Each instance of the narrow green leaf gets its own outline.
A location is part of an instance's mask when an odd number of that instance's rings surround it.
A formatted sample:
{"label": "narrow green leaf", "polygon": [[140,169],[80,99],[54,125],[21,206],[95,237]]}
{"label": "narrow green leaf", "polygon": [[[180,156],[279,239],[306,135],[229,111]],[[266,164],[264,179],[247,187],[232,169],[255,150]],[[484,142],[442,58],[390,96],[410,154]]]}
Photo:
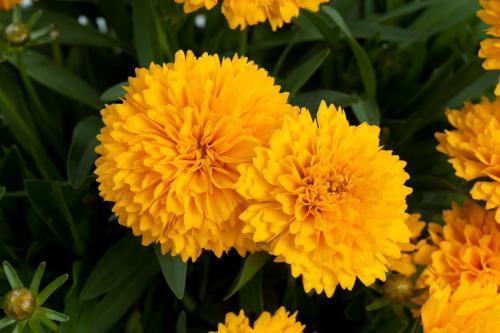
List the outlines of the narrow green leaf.
{"label": "narrow green leaf", "polygon": [[96,137],[102,125],[102,121],[97,117],[91,116],[79,122],[74,130],[72,140],[67,159],[67,172],[69,182],[73,188],[79,188],[87,178],[94,164],[97,155],[95,152],[95,148],[98,143]]}
{"label": "narrow green leaf", "polygon": [[28,320],[24,320],[17,322],[17,323],[12,333],[25,333],[24,329],[26,326],[28,322]]}
{"label": "narrow green leaf", "polygon": [[38,267],[33,277],[30,285],[30,289],[33,295],[37,295],[39,290],[40,283],[43,276],[46,265],[46,263],[45,262],[41,262]]}
{"label": "narrow green leaf", "polygon": [[91,272],[84,285],[80,294],[80,300],[89,300],[102,295],[109,291],[126,279],[130,272],[138,269],[143,263],[147,254],[138,244],[137,240],[130,236],[126,236],[111,246],[99,260]]}
{"label": "narrow green leaf", "polygon": [[224,298],[226,300],[233,296],[237,292],[257,273],[262,269],[267,262],[271,260],[271,256],[264,252],[258,252],[252,254],[245,258],[244,262],[240,271],[238,275],[234,281],[228,292]]}
{"label": "narrow green leaf", "polygon": [[129,272],[128,276],[117,285],[100,300],[95,307],[88,321],[89,325],[88,331],[94,333],[107,333],[127,312],[138,300],[144,292],[145,288],[151,284],[150,280],[158,271],[158,266],[153,257],[148,257],[141,266]]}
{"label": "narrow green leaf", "polygon": [[182,261],[181,256],[172,256],[169,254],[162,255],[160,250],[157,245],[155,248],[155,253],[159,263],[161,270],[166,281],[168,285],[174,294],[178,299],[182,299],[184,296],[186,280],[187,268],[187,263]]}
{"label": "narrow green leaf", "polygon": [[54,280],[41,291],[37,296],[37,306],[40,306],[44,304],[46,300],[50,297],[55,290],[56,290],[68,279],[69,275],[67,274],[63,274]]}
{"label": "narrow green leaf", "polygon": [[41,307],[39,311],[42,314],[48,319],[54,321],[61,322],[65,322],[69,320],[70,318],[66,315],[62,313],[58,312],[54,310],[43,307]]}
{"label": "narrow green leaf", "polygon": [[62,190],[61,185],[58,181],[53,181],[25,180],[25,187],[28,197],[35,210],[38,214],[47,224],[49,228],[59,240],[69,248],[74,249],[76,253],[83,253],[83,243],[77,230],[73,219],[68,207]]}
{"label": "narrow green leaf", "polygon": [[385,14],[380,16],[375,19],[376,22],[383,22],[399,18],[403,16],[411,14],[416,12],[431,5],[433,1],[431,0],[422,0],[424,1],[413,2],[407,3],[393,10],[392,10]]}
{"label": "narrow green leaf", "polygon": [[358,98],[352,95],[337,91],[333,90],[316,90],[297,94],[290,99],[290,102],[295,105],[308,108],[312,112],[316,111],[321,101],[325,101],[328,105],[333,103],[336,106],[348,106],[353,104],[357,102]]}
{"label": "narrow green leaf", "polygon": [[295,95],[312,76],[321,66],[326,59],[330,53],[330,49],[325,49],[315,54],[293,70],[287,77],[284,83],[284,89],[290,92],[291,96]]}
{"label": "narrow green leaf", "polygon": [[238,292],[240,304],[240,308],[244,310],[247,313],[253,312],[255,314],[259,314],[263,311],[264,305],[263,293],[262,286],[263,282],[262,273],[259,273],[249,280],[247,284],[242,287]]}
{"label": "narrow green leaf", "polygon": [[372,301],[371,303],[366,306],[366,310],[369,311],[373,311],[378,310],[390,304],[389,300],[385,298],[381,297]]}
{"label": "narrow green leaf", "polygon": [[25,287],[24,286],[22,282],[14,268],[11,265],[11,264],[4,260],[3,265],[4,272],[6,276],[10,286],[12,289]]}
{"label": "narrow green leaf", "polygon": [[181,312],[178,317],[176,327],[176,333],[187,333],[187,328],[186,315],[185,311],[181,311]]}
{"label": "narrow green leaf", "polygon": [[[53,332],[57,332],[58,331],[58,327],[57,324],[50,320],[44,316],[40,314],[38,314],[37,317],[42,324],[46,327]],[[46,331],[45,329],[44,332]]]}
{"label": "narrow green leaf", "polygon": [[372,124],[377,124],[381,121],[379,117],[380,113],[378,106],[373,100],[362,98],[360,98],[356,103],[352,104],[352,109],[355,115],[360,123],[365,122]]}
{"label": "narrow green leaf", "polygon": [[0,200],[2,199],[5,194],[6,190],[6,188],[2,186],[0,186]]}
{"label": "narrow green leaf", "polygon": [[[59,93],[82,103],[83,104],[95,109],[99,109],[102,105],[99,99],[99,95],[91,86],[69,70],[41,54],[31,51],[23,52],[23,59],[25,62],[28,75],[39,83]],[[9,62],[16,67],[17,63],[14,57],[9,57]]]}
{"label": "narrow green leaf", "polygon": [[28,319],[28,325],[31,331],[31,333],[44,333],[40,323],[39,319],[35,317],[30,317],[32,318]]}
{"label": "narrow green leaf", "polygon": [[34,12],[28,20],[26,24],[31,29],[37,24],[40,19],[42,15],[42,10],[38,10]]}
{"label": "narrow green leaf", "polygon": [[101,101],[107,103],[119,101],[125,94],[125,92],[124,87],[128,87],[128,82],[124,81],[126,82],[121,82],[107,89],[100,97]]}
{"label": "narrow green leaf", "polygon": [[10,325],[11,325],[16,322],[15,320],[9,317],[5,317],[1,319],[0,320],[0,329],[2,329]]}
{"label": "narrow green leaf", "polygon": [[138,62],[141,67],[148,67],[151,62],[155,62],[157,63],[161,62],[161,54],[160,45],[158,42],[155,13],[152,0],[132,0],[132,15],[135,46]]}

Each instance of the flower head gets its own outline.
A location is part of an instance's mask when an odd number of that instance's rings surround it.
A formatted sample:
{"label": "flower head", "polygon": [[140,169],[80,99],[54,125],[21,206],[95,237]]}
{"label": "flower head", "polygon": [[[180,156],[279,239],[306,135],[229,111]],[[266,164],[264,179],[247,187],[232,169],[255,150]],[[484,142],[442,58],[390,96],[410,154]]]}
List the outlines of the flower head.
{"label": "flower head", "polygon": [[500,0],[479,0],[482,7],[477,13],[480,19],[485,23],[491,26],[487,31],[489,35],[500,36]]}
{"label": "flower head", "polygon": [[242,309],[238,315],[231,313],[227,313],[225,320],[225,324],[218,324],[218,331],[210,333],[302,333],[305,327],[305,326],[296,320],[297,313],[291,314],[283,307],[281,307],[272,315],[268,312],[263,312],[255,322],[252,329],[249,323],[249,319],[245,315]]}
{"label": "flower head", "polygon": [[430,297],[421,309],[421,313],[424,333],[474,333],[478,332],[485,333],[497,333],[500,326],[500,294],[498,294],[496,285],[492,284],[485,286],[476,283],[474,284],[464,283],[457,290],[453,292],[451,287],[447,286],[443,288],[437,285],[431,287]]}
{"label": "flower head", "polygon": [[251,233],[254,241],[268,243],[270,253],[277,256],[277,260],[290,264],[293,276],[302,275],[305,291],[314,289],[320,294],[323,290],[330,297],[338,284],[351,290],[357,277],[366,285],[371,285],[377,278],[384,280],[388,258],[397,258],[401,256],[400,242],[407,242],[411,235],[405,223],[407,216],[405,198],[412,190],[404,185],[409,176],[404,170],[405,162],[401,161],[389,151],[382,150],[379,145],[379,128],[365,123],[358,126],[350,126],[343,111],[332,106],[328,107],[323,101],[314,122],[306,109],[299,116],[286,118],[282,128],[274,132],[268,146],[256,148],[256,156],[250,163],[239,166],[241,176],[237,184],[238,191],[247,199],[253,201],[240,217],[246,222],[244,232]]}
{"label": "flower head", "polygon": [[[467,180],[479,178],[489,178],[490,181],[477,181],[471,191],[473,199],[486,201],[487,210],[500,207],[500,97],[493,101],[484,98],[477,104],[466,102],[464,108],[460,110],[448,110],[446,114],[449,121],[455,130],[435,134],[439,142],[437,149],[451,157],[450,162],[456,171],[456,175]],[[496,219],[500,224],[500,210],[496,211]]]}
{"label": "flower head", "polygon": [[[268,20],[273,30],[282,27],[284,23],[289,23],[291,19],[299,15],[299,9],[307,9],[313,11],[318,11],[320,4],[330,1],[328,0],[223,0],[222,5],[222,12],[228,21],[230,27],[235,30],[238,26],[243,30],[249,25],[254,25]],[[184,3],[184,12],[191,12],[203,7],[207,9],[211,9],[217,4],[217,0],[174,0],[179,3]]]}
{"label": "flower head", "polygon": [[420,278],[427,286],[436,283],[449,286],[455,290],[460,284],[474,282],[485,284],[492,283],[500,287],[500,224],[496,223],[492,212],[488,211],[471,201],[466,201],[462,207],[454,203],[452,209],[443,212],[443,218],[446,224],[434,236],[434,240],[437,250],[432,253],[430,264],[422,274]]}
{"label": "flower head", "polygon": [[15,6],[21,2],[21,0],[0,0],[0,9],[7,10],[5,11],[10,10]]}
{"label": "flower head", "polygon": [[149,69],[137,69],[135,78],[130,78],[126,96],[121,103],[106,106],[102,111],[104,127],[98,137],[100,144],[95,150],[101,155],[96,162],[100,194],[105,200],[114,202],[113,208],[120,224],[131,227],[135,235],[142,235],[144,245],[159,242],[163,252],[182,256],[183,260],[195,260],[203,249],[212,250],[218,257],[233,246],[241,253],[254,248],[251,239],[241,234],[242,224],[238,217],[246,202],[233,188],[239,176],[237,165],[251,161],[254,147],[267,141],[274,128],[280,125],[284,116],[297,111],[287,103],[288,94],[282,93],[265,71],[243,57],[223,58],[206,54],[197,59],[193,54],[180,51],[176,55],[175,62],[161,66],[152,64]]}

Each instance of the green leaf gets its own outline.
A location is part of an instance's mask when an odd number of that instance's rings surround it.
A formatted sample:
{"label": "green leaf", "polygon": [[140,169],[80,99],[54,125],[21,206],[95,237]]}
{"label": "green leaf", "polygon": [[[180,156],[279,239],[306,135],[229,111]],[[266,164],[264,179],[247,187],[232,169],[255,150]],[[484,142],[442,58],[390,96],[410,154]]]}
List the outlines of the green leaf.
{"label": "green leaf", "polygon": [[107,103],[119,101],[125,94],[124,86],[125,87],[129,86],[127,81],[124,82],[121,82],[107,89],[100,97],[101,101]]}
{"label": "green leaf", "polygon": [[6,188],[2,186],[0,186],[0,200],[2,199],[6,192]]}
{"label": "green leaf", "polygon": [[150,256],[147,260],[143,260],[142,265],[134,270],[130,270],[126,278],[117,285],[100,300],[94,308],[89,320],[89,332],[98,333],[107,333],[127,312],[140,298],[147,286],[151,284],[150,280],[158,271],[158,265]]}
{"label": "green leaf", "polygon": [[26,331],[24,331],[24,329],[26,326],[28,322],[28,320],[22,320],[24,321],[17,322],[17,323],[12,333],[26,333]]}
{"label": "green leaf", "polygon": [[320,102],[324,101],[328,104],[332,104],[332,103],[336,106],[348,106],[358,101],[357,97],[341,92],[333,90],[316,90],[297,94],[290,99],[290,102],[295,105],[308,108],[310,112],[315,112],[319,106]]}
{"label": "green leaf", "polygon": [[33,295],[37,295],[39,290],[40,283],[43,276],[46,265],[46,263],[45,262],[41,262],[38,267],[32,279],[30,286],[30,291],[31,291]]}
{"label": "green leaf", "polygon": [[74,249],[76,253],[82,253],[84,245],[77,230],[73,219],[66,202],[61,185],[58,181],[25,180],[25,187],[28,197],[36,212],[47,224],[47,225],[61,243],[65,244],[69,249]]}
{"label": "green leaf", "polygon": [[64,314],[48,308],[42,307],[39,309],[40,313],[48,319],[54,321],[61,322],[65,322],[69,320],[70,318],[66,315]]}
{"label": "green leaf", "polygon": [[[32,51],[23,52],[23,59],[25,62],[28,75],[39,83],[59,93],[82,103],[83,104],[95,109],[101,108],[102,104],[96,91],[91,86],[76,75],[64,67],[59,65],[43,55]],[[17,63],[14,57],[9,57],[9,62],[16,67]]]}
{"label": "green leaf", "polygon": [[390,304],[390,301],[387,299],[382,297],[374,300],[369,304],[366,306],[366,310],[369,311],[373,311],[378,310]]}
{"label": "green leaf", "polygon": [[181,311],[178,317],[176,327],[176,333],[187,333],[186,312],[185,314],[185,311]]}
{"label": "green leaf", "polygon": [[25,287],[24,286],[22,282],[14,268],[11,265],[11,264],[4,260],[3,265],[4,272],[6,276],[10,286],[12,289]]}
{"label": "green leaf", "polygon": [[5,317],[1,319],[0,320],[0,329],[2,329],[10,325],[11,325],[16,322],[15,320],[9,317]]}
{"label": "green leaf", "polygon": [[290,92],[291,96],[295,95],[312,76],[321,66],[326,59],[330,53],[330,49],[325,49],[315,54],[293,70],[290,73],[287,77],[284,83],[284,89]]}
{"label": "green leaf", "polygon": [[238,275],[234,281],[228,292],[224,298],[226,300],[233,296],[237,292],[256,274],[262,269],[267,262],[271,260],[271,256],[264,252],[258,252],[250,255],[245,259],[241,269]]}
{"label": "green leaf", "polygon": [[152,0],[132,0],[132,15],[135,46],[138,62],[141,67],[148,67],[151,62],[158,63],[162,61],[160,45],[157,41],[158,41],[155,13]]}
{"label": "green leaf", "polygon": [[69,182],[73,188],[79,188],[87,178],[94,164],[97,154],[94,148],[99,144],[96,137],[102,125],[102,121],[97,117],[91,116],[79,122],[75,128],[73,134],[73,136],[67,159],[67,172]]}
{"label": "green leaf", "polygon": [[186,282],[187,266],[187,262],[183,262],[180,256],[172,256],[169,254],[162,255],[160,250],[157,245],[155,248],[155,253],[157,258],[163,275],[168,285],[174,294],[178,299],[182,299],[184,296]]}
{"label": "green leaf", "polygon": [[31,333],[44,333],[44,332],[40,323],[39,319],[35,317],[32,317],[28,319],[28,325],[31,331]]}
{"label": "green leaf", "polygon": [[99,260],[91,272],[84,285],[80,294],[80,300],[89,300],[102,295],[111,290],[124,281],[129,276],[130,272],[138,269],[142,266],[145,259],[145,249],[141,248],[136,239],[130,236],[126,236],[110,247]]}
{"label": "green leaf", "polygon": [[43,305],[46,301],[52,294],[56,290],[68,279],[69,275],[67,274],[63,274],[54,280],[41,291],[37,296],[37,306],[39,306]]}
{"label": "green leaf", "polygon": [[259,273],[249,280],[238,292],[240,304],[240,308],[244,310],[247,313],[253,312],[255,314],[259,314],[263,311],[264,305],[262,285],[263,283],[262,273]]}
{"label": "green leaf", "polygon": [[356,103],[352,104],[352,109],[356,117],[360,123],[365,122],[372,124],[379,124],[380,120],[379,116],[380,112],[377,105],[373,100],[361,98]]}

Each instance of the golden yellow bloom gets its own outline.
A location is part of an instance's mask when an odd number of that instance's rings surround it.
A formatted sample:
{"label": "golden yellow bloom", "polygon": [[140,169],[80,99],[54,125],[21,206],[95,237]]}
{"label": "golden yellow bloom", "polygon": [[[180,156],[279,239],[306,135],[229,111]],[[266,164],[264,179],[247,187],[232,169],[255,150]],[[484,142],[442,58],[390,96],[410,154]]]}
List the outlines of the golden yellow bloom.
{"label": "golden yellow bloom", "polygon": [[491,28],[487,30],[488,34],[496,36],[500,36],[500,0],[480,0],[480,2],[482,9],[478,11],[477,15],[480,17],[482,21],[491,26]]}
{"label": "golden yellow bloom", "polygon": [[[500,37],[500,0],[480,0],[482,8],[477,14],[486,24],[490,25],[490,27],[487,31],[488,34],[496,37]],[[500,39],[490,38],[481,42],[481,46],[479,52],[479,57],[487,59],[483,62],[483,67],[488,70],[495,70],[500,69]],[[498,97],[500,94],[500,82],[495,89],[495,93]]]}
{"label": "golden yellow bloom", "polygon": [[[417,239],[420,235],[422,231],[425,226],[425,222],[420,221],[421,214],[412,214],[405,220],[407,226],[411,233],[411,237],[410,242],[406,243],[399,243],[402,253],[400,258],[387,258],[389,265],[390,269],[404,275],[408,276],[414,274],[416,271],[416,263],[414,257],[415,253],[419,249],[417,243]],[[418,241],[421,247],[424,243]]]}
{"label": "golden yellow bloom", "polygon": [[[312,11],[318,11],[320,4],[328,2],[330,0],[223,0],[222,5],[222,12],[225,16],[231,28],[235,30],[238,26],[244,30],[248,25],[254,25],[268,20],[273,30],[282,27],[284,23],[289,23],[291,19],[298,16],[300,9],[306,9]],[[217,0],[174,0],[178,3],[184,3],[184,11],[188,13],[203,7],[210,9],[217,5]]]}
{"label": "golden yellow bloom", "polygon": [[126,96],[121,103],[106,106],[101,112],[105,126],[97,137],[101,143],[96,150],[101,156],[96,163],[100,194],[103,198],[114,203],[113,209],[122,225],[132,228],[135,235],[142,235],[144,245],[156,242],[161,244],[162,251],[181,256],[185,260],[195,260],[203,249],[212,250],[218,257],[233,246],[242,254],[254,247],[250,237],[241,234],[243,224],[237,217],[245,206],[245,201],[233,188],[239,176],[237,166],[252,159],[254,147],[267,141],[274,128],[280,126],[285,115],[299,112],[287,103],[288,94],[282,93],[265,71],[243,57],[226,58],[221,61],[218,56],[205,54],[197,58],[191,53],[176,53],[175,62],[161,66],[152,64],[149,69],[137,69],[135,78],[130,78]]}
{"label": "golden yellow bloom", "polygon": [[371,285],[377,278],[384,280],[388,258],[400,258],[401,252],[398,243],[407,242],[411,234],[405,223],[407,216],[405,198],[412,190],[404,185],[409,176],[404,170],[405,162],[401,161],[389,151],[381,150],[378,137],[380,128],[365,123],[358,126],[350,126],[343,111],[332,106],[328,107],[323,101],[314,122],[307,110],[302,110],[300,116],[286,118],[282,128],[274,132],[268,147],[256,147],[256,156],[252,162],[238,167],[241,176],[236,186],[238,191],[246,198],[254,201],[240,217],[246,222],[244,232],[251,233],[255,242],[269,243],[269,251],[280,261],[290,264],[293,277],[302,275],[305,291],[315,290],[320,294],[323,290],[328,296],[332,296],[337,285],[351,290],[357,277],[366,285]]}
{"label": "golden yellow bloom", "polygon": [[21,2],[21,0],[0,0],[0,9],[6,10],[10,10],[11,9],[15,6]]}
{"label": "golden yellow bloom", "polygon": [[281,307],[272,315],[268,312],[263,312],[255,322],[252,329],[249,322],[242,309],[238,316],[233,313],[227,313],[225,320],[225,324],[218,324],[218,331],[210,333],[302,333],[306,327],[296,320],[297,313],[291,314],[283,307]]}
{"label": "golden yellow bloom", "polygon": [[[500,206],[500,97],[494,101],[484,98],[477,104],[466,102],[464,108],[460,110],[448,110],[446,114],[449,121],[455,129],[435,134],[439,142],[437,150],[453,157],[449,160],[456,171],[456,175],[467,180],[487,177],[492,181],[477,181],[471,191],[473,199],[486,201],[486,209],[493,209]],[[496,211],[496,219],[500,224],[500,210]]]}
{"label": "golden yellow bloom", "polygon": [[430,286],[433,282],[442,285],[448,285],[455,290],[461,284],[471,282],[478,282],[483,284],[492,283],[500,287],[500,224],[496,223],[493,212],[487,210],[471,201],[466,201],[462,207],[456,204],[452,204],[452,209],[443,212],[444,226],[438,237],[434,237],[434,242],[438,248],[431,256],[431,262],[422,274],[421,279],[424,285]]}
{"label": "golden yellow bloom", "polygon": [[441,287],[435,284],[431,289],[431,296],[423,306],[421,311],[424,333],[495,333],[499,332],[500,324],[500,294],[497,293],[496,285],[492,284],[484,286],[478,283],[472,284],[463,284],[453,293],[451,286]]}

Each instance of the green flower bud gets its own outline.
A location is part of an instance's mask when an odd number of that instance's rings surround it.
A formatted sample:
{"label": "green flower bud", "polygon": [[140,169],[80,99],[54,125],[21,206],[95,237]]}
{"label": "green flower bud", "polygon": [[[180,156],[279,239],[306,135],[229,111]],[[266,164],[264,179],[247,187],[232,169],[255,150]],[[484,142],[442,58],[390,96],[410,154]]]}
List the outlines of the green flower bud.
{"label": "green flower bud", "polygon": [[18,321],[28,318],[32,315],[36,308],[36,300],[34,296],[29,289],[25,288],[16,288],[7,293],[5,297],[3,305],[4,311],[9,317]]}
{"label": "green flower bud", "polygon": [[22,46],[28,41],[30,32],[29,27],[23,23],[19,22],[17,23],[13,23],[7,26],[4,33],[6,40],[11,44],[15,46]]}
{"label": "green flower bud", "polygon": [[392,276],[388,278],[383,287],[383,291],[386,298],[393,301],[399,302],[403,301],[408,300],[413,297],[414,293],[414,285],[412,281],[407,277],[403,275],[398,274]]}

